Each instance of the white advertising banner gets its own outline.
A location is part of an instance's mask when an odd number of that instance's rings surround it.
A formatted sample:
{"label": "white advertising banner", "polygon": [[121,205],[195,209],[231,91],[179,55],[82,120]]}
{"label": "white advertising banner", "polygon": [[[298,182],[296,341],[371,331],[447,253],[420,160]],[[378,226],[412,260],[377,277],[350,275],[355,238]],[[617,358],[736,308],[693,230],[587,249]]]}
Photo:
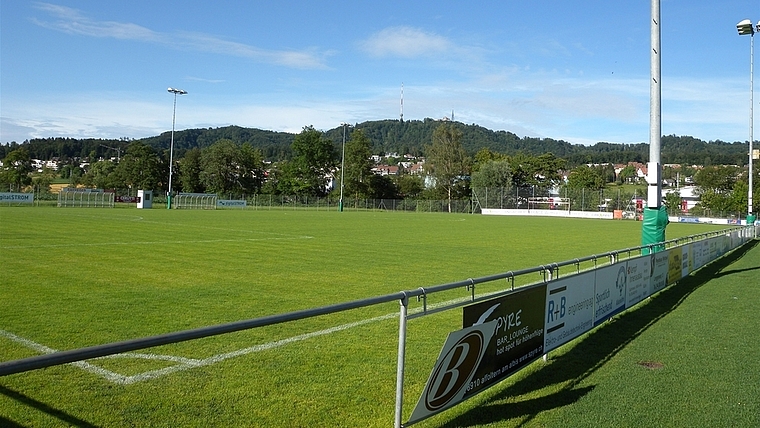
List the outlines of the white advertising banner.
{"label": "white advertising banner", "polygon": [[594,314],[594,325],[597,325],[625,309],[626,305],[627,263],[623,262],[604,267],[596,270],[596,286],[594,294],[594,301],[595,305]]}
{"label": "white advertising banner", "polygon": [[709,252],[708,257],[706,261],[708,263],[713,260],[717,259],[721,253],[722,241],[722,237],[714,237],[709,239],[708,238]]}
{"label": "white advertising banner", "polygon": [[681,247],[682,251],[681,264],[682,262],[682,277],[686,277],[691,273],[692,269],[691,248],[691,244],[688,244]]}
{"label": "white advertising banner", "polygon": [[0,192],[0,203],[28,203],[30,204],[34,202],[34,193],[20,193],[4,192]]}
{"label": "white advertising banner", "polygon": [[705,240],[702,240],[691,243],[692,251],[691,255],[693,260],[692,266],[693,270],[699,269],[707,263],[709,256],[709,242]]}
{"label": "white advertising banner", "polygon": [[652,256],[649,255],[627,260],[627,280],[626,307],[629,308],[640,302],[645,298],[650,295],[650,286],[652,262]]}
{"label": "white advertising banner", "polygon": [[595,275],[593,271],[556,280],[547,284],[546,315],[544,341],[544,352],[554,349],[593,328],[594,288]]}
{"label": "white advertising banner", "polygon": [[650,295],[665,288],[667,284],[669,264],[670,251],[660,251],[651,255],[651,264]]}
{"label": "white advertising banner", "polygon": [[223,200],[219,199],[218,201],[217,199],[217,207],[231,207],[244,208],[248,205],[246,200]]}

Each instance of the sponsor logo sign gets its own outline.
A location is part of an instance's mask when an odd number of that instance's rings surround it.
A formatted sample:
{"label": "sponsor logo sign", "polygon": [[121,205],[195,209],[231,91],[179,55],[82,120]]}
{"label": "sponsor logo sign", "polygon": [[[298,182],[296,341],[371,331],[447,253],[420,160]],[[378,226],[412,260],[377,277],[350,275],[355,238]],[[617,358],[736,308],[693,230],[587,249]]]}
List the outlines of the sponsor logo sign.
{"label": "sponsor logo sign", "polygon": [[628,274],[627,273],[627,263],[624,262],[597,269],[596,271],[596,286],[594,294],[594,325],[597,325],[625,309],[626,301],[626,294]]}
{"label": "sponsor logo sign", "polygon": [[668,271],[668,276],[667,283],[668,285],[672,284],[681,279],[682,275],[682,250],[679,246],[679,248],[674,248],[668,251],[669,252]]}
{"label": "sponsor logo sign", "polygon": [[691,256],[691,248],[692,248],[691,244],[687,244],[681,247],[682,253],[681,259],[682,267],[682,271],[681,276],[684,277],[688,276],[692,270],[692,264],[693,262]]}
{"label": "sponsor logo sign", "polygon": [[593,325],[594,307],[594,272],[588,272],[547,283],[547,292],[545,314],[545,322],[544,353],[556,348],[591,329]]}
{"label": "sponsor logo sign", "polygon": [[4,192],[0,192],[0,203],[34,203],[34,193],[20,193]]}
{"label": "sponsor logo sign", "polygon": [[246,200],[217,200],[217,207],[245,207],[248,205],[247,204]]}
{"label": "sponsor logo sign", "polygon": [[663,289],[667,284],[669,263],[670,251],[661,251],[652,254],[650,259],[651,263],[650,291],[650,295],[655,293],[658,291]]}
{"label": "sponsor logo sign", "polygon": [[546,301],[546,285],[542,284],[513,294],[468,306],[463,309],[463,329],[449,334],[424,390],[410,419],[410,423],[418,421],[457,404],[492,386],[528,364],[543,354],[544,312]]}
{"label": "sponsor logo sign", "polygon": [[137,196],[115,196],[115,202],[130,203],[139,203],[141,199]]}
{"label": "sponsor logo sign", "polygon": [[650,295],[650,287],[652,259],[653,256],[650,255],[628,260],[626,264],[627,274],[626,308],[629,308],[638,303]]}
{"label": "sponsor logo sign", "polygon": [[419,421],[456,404],[462,401],[485,354],[487,345],[491,340],[497,327],[498,321],[493,319],[492,321],[472,326],[449,334],[421,396],[419,401],[410,418],[409,423]]}

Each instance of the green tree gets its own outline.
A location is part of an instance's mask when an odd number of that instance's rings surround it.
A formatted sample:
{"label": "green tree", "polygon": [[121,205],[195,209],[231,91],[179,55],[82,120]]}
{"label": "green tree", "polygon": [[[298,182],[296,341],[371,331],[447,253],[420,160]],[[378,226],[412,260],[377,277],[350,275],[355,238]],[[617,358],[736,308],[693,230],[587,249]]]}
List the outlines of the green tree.
{"label": "green tree", "polygon": [[451,202],[454,197],[466,195],[469,189],[466,178],[470,169],[470,160],[463,147],[461,141],[463,134],[454,125],[443,123],[433,132],[432,143],[426,147],[428,169],[435,179],[436,185],[443,193],[448,202],[448,211],[451,212]]}
{"label": "green tree", "polygon": [[515,186],[520,187],[525,187],[537,185],[558,184],[561,180],[560,171],[565,167],[566,161],[557,157],[551,153],[545,153],[538,156],[534,156],[523,153],[519,153],[509,158],[510,166],[512,170],[512,181]]}
{"label": "green tree", "polygon": [[164,184],[168,182],[168,166],[154,149],[140,142],[133,142],[127,148],[126,153],[122,157],[114,172],[118,178],[130,191],[139,189],[152,190],[165,189]]}
{"label": "green tree", "polygon": [[631,182],[635,181],[636,177],[636,168],[631,165],[627,165],[620,171],[619,176],[620,181],[624,183]]}
{"label": "green tree", "polygon": [[664,203],[669,213],[674,214],[681,212],[682,201],[679,190],[673,190],[666,193],[664,199]]}
{"label": "green tree", "polygon": [[418,175],[414,175],[406,173],[403,173],[394,177],[395,184],[398,196],[403,199],[410,198],[418,198],[422,193],[424,189],[424,184],[422,178]]}
{"label": "green tree", "polygon": [[282,174],[279,180],[279,188],[281,192],[302,195],[324,196],[327,192],[328,179],[336,163],[337,155],[333,142],[325,138],[322,133],[311,126],[307,126],[294,138],[291,148],[294,156],[292,160],[282,165]]}
{"label": "green tree", "polygon": [[197,148],[194,148],[187,151],[182,159],[178,161],[179,181],[183,192],[194,193],[202,193],[206,191],[200,176],[202,171],[201,162],[201,150]]}
{"label": "green tree", "polygon": [[50,193],[50,186],[57,175],[54,170],[45,166],[39,174],[33,175],[32,179],[34,187],[36,188],[38,192],[45,193]]}
{"label": "green tree", "polygon": [[19,192],[23,190],[23,187],[32,183],[32,179],[30,175],[32,171],[32,166],[30,157],[28,151],[22,147],[10,152],[3,160],[2,170],[0,172],[0,182],[7,184],[10,191],[15,191]]}
{"label": "green tree", "polygon": [[122,187],[114,173],[116,169],[117,165],[113,162],[109,160],[103,160],[91,164],[88,170],[82,178],[82,183],[86,186],[103,189],[112,189]]}
{"label": "green tree", "polygon": [[730,192],[733,188],[736,182],[740,172],[738,168],[733,166],[712,166],[705,167],[697,172],[694,176],[694,182],[702,191],[711,190],[719,192]]}
{"label": "green tree", "polygon": [[83,169],[72,158],[69,163],[60,168],[58,172],[60,177],[67,179],[70,187],[74,187],[81,183],[81,181],[85,173]]}
{"label": "green tree", "polygon": [[584,165],[572,170],[568,178],[568,187],[576,189],[585,189],[600,190],[605,187],[605,180],[603,174],[599,169]]}
{"label": "green tree", "polygon": [[398,192],[395,184],[389,176],[385,176],[373,174],[369,177],[370,191],[369,197],[375,199],[396,199]]}
{"label": "green tree", "polygon": [[494,188],[506,188],[512,186],[512,170],[508,160],[491,160],[481,164],[479,170],[472,173],[471,186],[473,189]]}
{"label": "green tree", "polygon": [[345,148],[345,162],[343,177],[345,182],[343,190],[345,194],[350,195],[358,199],[369,196],[372,191],[371,187],[373,174],[371,170],[373,165],[371,158],[371,142],[364,132],[360,129],[356,129],[351,134]]}
{"label": "green tree", "polygon": [[259,151],[246,144],[240,147],[230,140],[223,138],[201,152],[201,170],[199,178],[208,191],[220,194],[232,194],[237,196],[259,192],[263,179],[263,160]]}

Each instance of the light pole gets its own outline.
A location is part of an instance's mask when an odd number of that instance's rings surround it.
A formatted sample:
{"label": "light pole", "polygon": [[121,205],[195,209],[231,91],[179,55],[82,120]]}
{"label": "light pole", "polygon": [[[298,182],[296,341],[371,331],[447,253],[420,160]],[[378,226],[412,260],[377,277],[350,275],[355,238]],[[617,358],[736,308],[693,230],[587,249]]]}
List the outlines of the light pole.
{"label": "light pole", "polygon": [[749,173],[748,206],[747,224],[754,223],[756,217],[753,214],[753,124],[754,120],[753,115],[753,74],[754,52],[754,34],[756,31],[760,32],[760,23],[759,21],[756,28],[749,19],[745,19],[737,24],[737,28],[739,35],[750,35],[750,112],[749,135],[749,162],[748,167]]}
{"label": "light pole", "polygon": [[171,209],[172,195],[172,186],[173,164],[173,155],[174,133],[175,127],[176,109],[176,105],[177,95],[183,95],[188,93],[183,90],[169,87],[167,91],[174,94],[174,103],[173,110],[172,127],[170,149],[169,182],[167,200],[167,209]]}
{"label": "light pole", "polygon": [[347,123],[340,123],[343,128],[343,139],[342,148],[341,169],[340,192],[339,208],[339,212],[343,212],[343,203],[344,181],[344,169],[345,153],[346,133],[346,129]]}

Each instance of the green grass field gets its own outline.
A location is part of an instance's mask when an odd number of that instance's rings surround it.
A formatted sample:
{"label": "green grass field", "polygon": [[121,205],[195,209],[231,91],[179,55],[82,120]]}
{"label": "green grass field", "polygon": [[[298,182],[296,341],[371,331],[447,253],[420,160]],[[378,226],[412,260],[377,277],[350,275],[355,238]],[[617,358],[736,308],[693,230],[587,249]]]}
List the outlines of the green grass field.
{"label": "green grass field", "polygon": [[[0,299],[0,361],[280,313],[521,269],[639,245],[641,224],[636,222],[381,212],[255,211],[185,211],[118,209],[68,209],[0,207],[0,261],[3,266]],[[392,426],[395,384],[398,302],[302,321],[144,350],[121,358],[101,358],[84,367],[60,366],[0,378],[0,426]],[[650,371],[621,359],[707,289],[704,277],[690,289],[680,284],[645,305],[552,354],[548,367],[539,361],[486,393],[418,426],[558,426],[572,417],[576,426],[639,425],[652,406],[661,413],[650,426],[699,426],[676,421],[666,388],[681,385],[681,375],[698,385],[705,385],[705,364],[688,360],[670,362],[661,352],[677,342],[683,353],[706,359],[729,339],[708,325],[724,321],[706,313],[675,327],[686,331],[697,322],[707,326],[679,337],[657,336],[639,352],[659,352],[646,358],[663,360],[664,368]],[[417,399],[446,334],[461,325],[461,313],[452,311],[413,320],[409,327],[405,411],[407,416]],[[668,227],[668,239],[722,228],[717,226],[673,224]],[[751,320],[749,302],[759,303],[756,295],[735,284],[735,298],[725,304],[741,303]],[[745,423],[759,411],[756,398],[737,408]],[[730,378],[717,378],[723,394],[739,394]],[[631,372],[648,377],[626,392],[624,385]],[[657,381],[667,382],[649,398],[638,400]],[[741,370],[740,355],[731,354],[713,364],[729,361]],[[441,295],[439,300],[467,296],[466,289]],[[759,263],[756,249],[737,262]],[[719,334],[720,342],[707,341],[701,333]],[[736,273],[754,278],[751,266]],[[621,425],[609,422],[636,412]],[[714,397],[700,389],[694,398]],[[757,377],[743,377],[758,386]],[[611,400],[613,408],[599,408]]]}

